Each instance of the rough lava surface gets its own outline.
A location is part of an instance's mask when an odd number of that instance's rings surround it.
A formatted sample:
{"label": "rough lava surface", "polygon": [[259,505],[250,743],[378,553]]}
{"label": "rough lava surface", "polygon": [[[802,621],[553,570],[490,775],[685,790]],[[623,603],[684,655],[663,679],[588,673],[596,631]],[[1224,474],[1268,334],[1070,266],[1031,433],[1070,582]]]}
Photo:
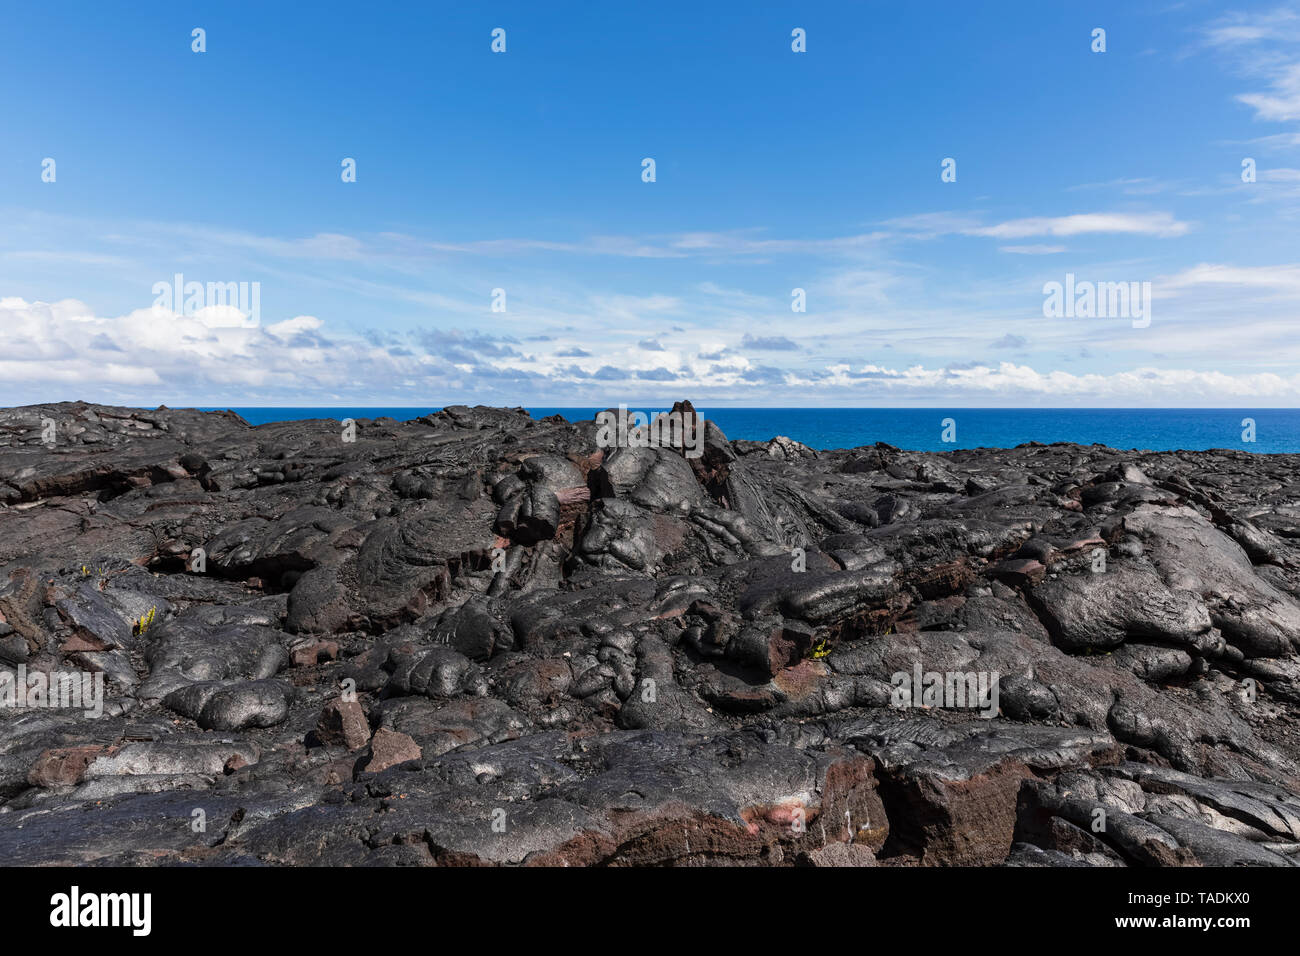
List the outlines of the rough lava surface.
{"label": "rough lava surface", "polygon": [[[1074,866],[1295,865],[1300,859],[1300,456],[1229,451],[1145,453],[1063,443],[921,455],[885,445],[817,452],[787,438],[731,442],[710,422],[699,458],[671,448],[598,448],[596,423],[532,418],[521,409],[451,407],[413,421],[357,420],[354,442],[328,419],[251,427],[235,414],[67,403],[0,410],[0,669],[9,685],[38,672],[103,674],[103,714],[44,706],[0,707],[0,853],[16,864]],[[892,675],[923,671],[998,674],[998,710],[894,706]]]}

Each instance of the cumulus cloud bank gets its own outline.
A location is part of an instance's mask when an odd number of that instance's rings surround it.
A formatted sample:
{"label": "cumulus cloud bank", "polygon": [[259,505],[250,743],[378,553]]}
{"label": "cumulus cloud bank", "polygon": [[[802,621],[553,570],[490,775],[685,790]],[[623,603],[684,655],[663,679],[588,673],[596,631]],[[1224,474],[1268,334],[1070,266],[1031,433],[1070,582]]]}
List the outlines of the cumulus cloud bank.
{"label": "cumulus cloud bank", "polygon": [[[784,367],[748,358],[741,350],[760,341],[767,351],[798,353],[744,333],[719,343],[719,334],[676,334],[655,350],[594,341],[581,350],[572,343],[538,336],[539,351],[527,351],[517,339],[475,331],[425,329],[403,335],[331,334],[322,320],[305,314],[253,328],[240,327],[217,309],[186,315],[156,306],[104,318],[79,301],[31,302],[12,297],[0,301],[0,373],[10,404],[72,398],[129,404],[258,405],[435,405],[459,401],[594,405],[636,395],[744,403],[758,392],[768,404],[914,404],[930,402],[1130,405],[1204,404],[1206,395],[1218,402],[1286,405],[1300,403],[1300,376],[1265,372],[1234,375],[1216,371],[1143,367],[1103,374],[1083,374],[1004,361],[932,367],[840,362],[818,365],[814,359]],[[1023,340],[1009,335],[997,347],[1018,347]]]}

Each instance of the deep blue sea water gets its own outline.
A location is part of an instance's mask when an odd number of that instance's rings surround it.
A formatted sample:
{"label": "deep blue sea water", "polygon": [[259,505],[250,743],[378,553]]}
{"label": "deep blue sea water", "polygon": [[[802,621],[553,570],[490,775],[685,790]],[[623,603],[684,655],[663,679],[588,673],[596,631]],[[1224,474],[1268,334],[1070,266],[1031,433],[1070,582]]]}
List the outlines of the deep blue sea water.
{"label": "deep blue sea water", "polygon": [[[816,448],[848,448],[883,441],[904,449],[934,451],[981,447],[1011,447],[1029,441],[1099,443],[1122,449],[1158,450],[1232,448],[1255,452],[1300,452],[1300,409],[882,409],[706,408],[697,409],[716,422],[729,437],[763,441],[782,434]],[[252,424],[319,418],[373,418],[385,416],[405,421],[439,409],[427,408],[244,407],[232,409]],[[599,409],[538,407],[528,409],[535,418],[557,413],[572,421],[592,418]],[[956,421],[955,441],[947,444],[941,440],[946,417]],[[1244,442],[1242,420],[1254,419],[1256,442]],[[665,406],[639,409],[645,413],[667,410]]]}

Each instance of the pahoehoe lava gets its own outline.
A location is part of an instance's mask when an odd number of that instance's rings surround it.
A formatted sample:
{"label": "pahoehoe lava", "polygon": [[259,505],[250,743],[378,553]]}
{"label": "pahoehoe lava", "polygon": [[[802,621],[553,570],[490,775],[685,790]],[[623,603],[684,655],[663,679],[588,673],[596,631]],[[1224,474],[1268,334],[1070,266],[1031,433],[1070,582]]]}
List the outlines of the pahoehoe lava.
{"label": "pahoehoe lava", "polygon": [[[104,675],[103,711],[0,707],[0,852],[15,864],[512,865],[1291,865],[1300,861],[1300,457],[1230,451],[1147,453],[1068,443],[916,454],[883,444],[818,452],[787,438],[733,442],[708,422],[699,458],[665,447],[598,448],[596,423],[532,418],[523,410],[456,406],[410,421],[358,420],[353,442],[328,419],[250,426],[235,414],[66,403],[0,410],[0,669],[13,689],[22,673],[91,672]],[[998,710],[893,706],[892,674],[924,671],[998,674]]]}

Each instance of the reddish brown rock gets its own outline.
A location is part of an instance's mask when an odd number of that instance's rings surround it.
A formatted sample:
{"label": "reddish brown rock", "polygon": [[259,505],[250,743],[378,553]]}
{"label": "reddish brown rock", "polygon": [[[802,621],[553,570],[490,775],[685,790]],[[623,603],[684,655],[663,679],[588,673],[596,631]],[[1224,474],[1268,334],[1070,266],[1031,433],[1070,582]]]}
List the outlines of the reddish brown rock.
{"label": "reddish brown rock", "polygon": [[49,749],[41,753],[29,771],[27,779],[32,786],[46,788],[75,785],[83,781],[89,765],[98,757],[110,754],[113,748],[101,745],[87,745],[73,747]]}
{"label": "reddish brown rock", "polygon": [[234,773],[248,765],[248,761],[240,754],[236,754],[227,759],[223,767],[224,774],[229,775]]}
{"label": "reddish brown rock", "polygon": [[358,750],[370,740],[370,728],[360,702],[335,700],[328,703],[323,710],[316,726],[316,734],[321,743],[332,745],[344,745],[350,750]]}
{"label": "reddish brown rock", "polygon": [[877,865],[876,856],[868,846],[858,844],[834,843],[800,855],[797,860],[798,864],[815,867],[867,867]]}
{"label": "reddish brown rock", "polygon": [[1041,582],[1045,578],[1046,568],[1041,562],[1031,559],[1013,559],[1001,562],[992,568],[992,574],[997,577],[1012,584],[1031,583]]}
{"label": "reddish brown rock", "polygon": [[408,761],[419,759],[422,755],[421,749],[412,737],[406,734],[381,727],[375,734],[371,741],[371,752],[362,769],[369,773],[377,773]]}
{"label": "reddish brown rock", "polygon": [[322,660],[333,660],[337,658],[339,651],[337,642],[329,640],[312,642],[295,648],[292,653],[293,666],[306,667],[314,666]]}
{"label": "reddish brown rock", "polygon": [[85,633],[79,633],[74,635],[58,647],[60,652],[66,654],[78,652],[92,652],[108,650],[111,646],[106,642]]}
{"label": "reddish brown rock", "polygon": [[910,582],[925,600],[933,600],[963,593],[975,576],[965,558],[927,568],[910,578]]}

